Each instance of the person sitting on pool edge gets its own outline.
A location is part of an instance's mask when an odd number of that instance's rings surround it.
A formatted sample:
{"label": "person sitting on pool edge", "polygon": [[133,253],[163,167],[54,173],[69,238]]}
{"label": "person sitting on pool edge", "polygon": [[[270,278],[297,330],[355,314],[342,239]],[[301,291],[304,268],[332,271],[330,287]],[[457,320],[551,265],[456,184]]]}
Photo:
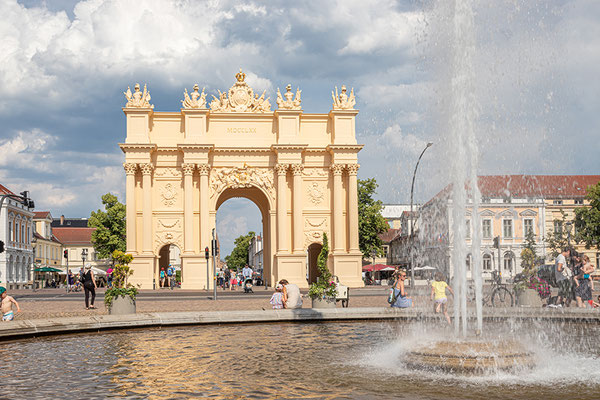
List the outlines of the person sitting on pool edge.
{"label": "person sitting on pool edge", "polygon": [[393,287],[395,301],[391,303],[391,307],[404,308],[408,308],[413,306],[413,302],[411,298],[406,295],[405,287],[404,283],[406,279],[407,275],[405,270],[401,270],[398,275],[398,279]]}
{"label": "person sitting on pool edge", "polygon": [[283,286],[283,295],[285,307],[286,309],[302,308],[303,303],[300,291],[298,286],[294,284],[290,284],[286,279],[283,279],[278,282]]}

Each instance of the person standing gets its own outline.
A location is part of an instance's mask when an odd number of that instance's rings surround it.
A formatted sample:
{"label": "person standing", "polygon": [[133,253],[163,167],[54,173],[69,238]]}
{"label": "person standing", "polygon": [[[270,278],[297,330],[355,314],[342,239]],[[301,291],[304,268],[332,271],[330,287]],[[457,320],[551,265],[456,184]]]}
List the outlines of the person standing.
{"label": "person standing", "polygon": [[[86,264],[85,269],[83,276],[83,284],[85,295],[85,301],[86,309],[95,309],[94,303],[95,299],[95,289],[97,288],[93,271],[91,269],[91,264]],[[89,299],[91,293],[91,303]]]}
{"label": "person standing", "polygon": [[296,284],[291,284],[285,279],[283,279],[278,282],[283,286],[283,295],[285,306],[285,308],[291,309],[302,308],[303,301],[301,295],[299,288]]}
{"label": "person standing", "polygon": [[444,275],[440,272],[436,272],[435,277],[435,281],[431,285],[431,300],[434,301],[434,313],[439,313],[441,310],[449,325],[451,325],[451,321],[447,311],[447,304],[446,287],[453,296],[454,294],[451,287],[444,281]]}
{"label": "person standing", "polygon": [[166,273],[165,272],[164,267],[161,267],[161,269],[159,275],[159,285],[161,288],[165,286]]}
{"label": "person standing", "polygon": [[112,283],[113,275],[112,277],[113,269],[110,265],[106,272],[107,276],[107,284],[108,288],[112,288]]}
{"label": "person standing", "polygon": [[70,292],[74,283],[74,278],[73,274],[71,270],[69,270],[69,273],[67,278],[68,290]]}
{"label": "person standing", "polygon": [[558,297],[558,307],[562,307],[565,302],[567,306],[571,304],[572,294],[571,284],[572,272],[570,268],[568,267],[566,258],[570,252],[570,248],[565,247],[555,260],[555,278],[559,288]]}
{"label": "person standing", "polygon": [[253,271],[252,268],[249,267],[247,263],[243,269],[242,270],[243,280],[244,284],[248,279],[252,279],[252,275]]}
{"label": "person standing", "polygon": [[17,301],[13,297],[8,295],[4,287],[0,286],[0,291],[1,301],[0,306],[2,313],[2,321],[12,321],[14,318],[13,303],[16,307],[18,312],[22,311],[21,310]]}
{"label": "person standing", "polygon": [[173,290],[174,282],[174,270],[171,264],[170,263],[167,269],[167,276],[168,284],[171,290]]}

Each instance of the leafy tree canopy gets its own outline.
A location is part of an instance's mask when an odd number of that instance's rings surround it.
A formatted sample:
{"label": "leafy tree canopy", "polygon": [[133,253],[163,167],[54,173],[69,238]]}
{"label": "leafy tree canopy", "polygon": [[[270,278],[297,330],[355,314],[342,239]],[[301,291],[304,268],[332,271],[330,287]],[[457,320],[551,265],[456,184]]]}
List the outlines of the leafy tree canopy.
{"label": "leafy tree canopy", "polygon": [[247,235],[243,235],[236,238],[234,242],[235,246],[230,255],[226,256],[225,260],[229,269],[234,270],[238,270],[243,268],[249,261],[248,256],[248,252],[250,244],[251,239],[255,236],[255,232],[251,231]]}
{"label": "leafy tree canopy", "polygon": [[105,259],[112,257],[113,251],[118,250],[124,252],[126,249],[126,210],[125,205],[119,202],[117,196],[108,193],[102,196],[102,203],[106,211],[99,210],[92,212],[87,226],[97,228],[92,234],[92,242],[98,257]]}
{"label": "leafy tree canopy", "polygon": [[381,214],[383,207],[382,202],[373,198],[378,186],[374,178],[364,180],[358,179],[358,202],[359,224],[359,248],[364,255],[369,256],[374,252],[379,255],[383,254],[382,242],[378,235],[387,231],[389,227],[387,223]]}
{"label": "leafy tree canopy", "polygon": [[554,231],[547,236],[545,240],[550,250],[550,255],[554,260],[561,252],[563,247],[567,247],[569,243],[567,222],[566,218],[566,214],[561,210],[562,217],[561,220],[554,220]]}
{"label": "leafy tree canopy", "polygon": [[583,242],[588,249],[594,246],[598,249],[600,249],[600,181],[598,184],[588,187],[586,199],[590,201],[590,206],[579,208],[575,210],[575,217],[576,239],[579,242]]}

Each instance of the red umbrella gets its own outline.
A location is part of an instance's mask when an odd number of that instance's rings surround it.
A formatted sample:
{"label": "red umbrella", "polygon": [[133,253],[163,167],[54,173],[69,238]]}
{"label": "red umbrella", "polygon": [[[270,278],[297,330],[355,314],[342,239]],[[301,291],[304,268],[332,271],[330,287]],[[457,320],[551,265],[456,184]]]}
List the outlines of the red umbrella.
{"label": "red umbrella", "polygon": [[385,269],[388,268],[394,269],[394,267],[383,264],[376,264],[372,265],[366,265],[362,267],[362,271],[364,272],[369,271],[380,271]]}

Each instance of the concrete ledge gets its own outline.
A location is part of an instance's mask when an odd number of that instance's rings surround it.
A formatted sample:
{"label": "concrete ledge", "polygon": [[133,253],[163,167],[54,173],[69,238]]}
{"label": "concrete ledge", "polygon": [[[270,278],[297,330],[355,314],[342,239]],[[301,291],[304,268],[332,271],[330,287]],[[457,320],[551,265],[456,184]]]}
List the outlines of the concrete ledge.
{"label": "concrete ledge", "polygon": [[[168,326],[250,323],[303,322],[361,320],[403,320],[410,321],[438,319],[441,315],[434,315],[430,309],[402,309],[383,307],[381,308],[346,308],[324,309],[269,310],[183,312],[140,313],[128,315],[105,315],[87,316],[53,319],[19,320],[0,324],[0,341],[5,340],[69,333],[90,332],[106,330],[142,328]],[[519,308],[493,309],[484,309],[483,318],[488,321],[499,321],[511,319],[530,320],[554,320],[593,323],[600,323],[600,313],[596,310],[569,308],[565,309]],[[475,318],[474,310],[469,309],[469,319]]]}

